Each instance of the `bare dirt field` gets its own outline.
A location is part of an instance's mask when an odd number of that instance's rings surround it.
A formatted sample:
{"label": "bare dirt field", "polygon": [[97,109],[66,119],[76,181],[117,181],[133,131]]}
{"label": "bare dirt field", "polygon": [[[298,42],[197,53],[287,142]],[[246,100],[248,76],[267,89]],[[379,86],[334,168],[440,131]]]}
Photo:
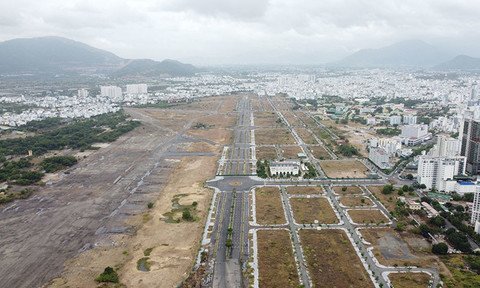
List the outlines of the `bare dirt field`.
{"label": "bare dirt field", "polygon": [[282,204],[280,196],[280,190],[276,187],[263,187],[255,189],[256,211],[256,215],[257,223],[261,225],[278,224],[283,224],[286,222]]}
{"label": "bare dirt field", "polygon": [[361,229],[360,231],[365,240],[372,244],[374,255],[381,264],[391,266],[397,265],[402,266],[435,267],[441,271],[446,270],[446,268],[436,255],[431,253],[431,245],[423,238],[417,235],[412,234],[409,232],[403,232],[399,233],[392,228],[377,228],[373,229]]}
{"label": "bare dirt field", "polygon": [[312,145],[319,144],[314,137],[310,131],[304,128],[296,128],[295,130],[302,139],[306,145],[307,144]]}
{"label": "bare dirt field", "polygon": [[373,206],[373,202],[367,197],[363,196],[343,196],[341,197],[340,198],[340,203],[348,207],[366,207]]}
{"label": "bare dirt field", "polygon": [[282,123],[277,119],[279,119],[275,112],[254,112],[254,123],[256,127],[281,127]]}
{"label": "bare dirt field", "polygon": [[327,285],[330,287],[352,287],[350,288],[374,287],[369,277],[367,272],[361,263],[344,231],[340,230],[300,230],[299,233],[308,266],[309,274],[315,287],[324,287]]}
{"label": "bare dirt field", "polygon": [[282,154],[282,156],[286,159],[297,159],[298,157],[298,153],[302,153],[302,149],[298,146],[294,145],[296,146],[282,146],[280,147]]}
{"label": "bare dirt field", "polygon": [[313,146],[309,145],[308,148],[316,159],[321,160],[326,160],[331,159],[330,155],[328,153],[325,149],[325,148],[319,145]]}
{"label": "bare dirt field", "polygon": [[265,146],[261,147],[256,147],[256,159],[261,160],[273,160],[277,158],[277,154],[275,148],[275,147],[268,146]]}
{"label": "bare dirt field", "polygon": [[429,282],[431,279],[430,275],[423,273],[392,273],[388,276],[391,281],[394,288],[424,288],[429,286]]}
{"label": "bare dirt field", "polygon": [[320,165],[327,176],[331,178],[366,178],[369,172],[368,168],[362,163],[356,160],[320,160]]}
{"label": "bare dirt field", "polygon": [[311,186],[288,186],[286,189],[288,194],[322,194],[323,192],[322,188],[321,187]]}
{"label": "bare dirt field", "polygon": [[290,287],[294,288],[299,286],[299,280],[291,243],[289,232],[285,230],[257,230],[258,242],[259,278],[259,287]]}
{"label": "bare dirt field", "polygon": [[257,145],[291,145],[295,144],[295,141],[289,130],[285,128],[274,128],[270,129],[255,129],[255,140]]}
{"label": "bare dirt field", "polygon": [[380,210],[376,209],[362,210],[358,210],[352,209],[347,212],[353,221],[353,222],[361,224],[365,224],[369,223],[372,224],[387,223],[389,220]]}
{"label": "bare dirt field", "polygon": [[310,224],[316,221],[321,224],[335,224],[339,222],[333,209],[330,204],[326,198],[290,198],[290,203],[292,208],[295,221],[300,224]]}
{"label": "bare dirt field", "polygon": [[356,186],[334,186],[333,189],[336,194],[343,195],[360,194],[364,193],[363,192],[360,187]]}

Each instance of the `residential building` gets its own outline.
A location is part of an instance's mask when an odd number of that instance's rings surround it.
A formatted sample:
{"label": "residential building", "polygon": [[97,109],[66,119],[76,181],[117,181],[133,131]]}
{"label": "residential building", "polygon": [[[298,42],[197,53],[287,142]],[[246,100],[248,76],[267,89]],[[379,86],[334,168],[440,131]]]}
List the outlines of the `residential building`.
{"label": "residential building", "polygon": [[472,208],[471,213],[472,211],[471,220],[471,224],[475,224],[478,222],[480,222],[480,186],[476,185],[476,191],[474,195],[474,199]]}
{"label": "residential building", "polygon": [[390,116],[389,121],[391,126],[392,125],[400,125],[402,122],[402,117],[398,115],[392,115],[394,116]]}
{"label": "residential building", "polygon": [[371,147],[369,151],[369,160],[371,161],[377,166],[381,169],[389,169],[392,167],[392,163],[390,161],[390,156],[383,148],[375,147]]}
{"label": "residential building", "polygon": [[467,157],[467,163],[466,170],[469,174],[474,175],[478,175],[480,170],[480,125],[479,121],[468,119],[463,122],[463,129],[461,139],[462,140],[461,147],[461,151],[460,155]]}
{"label": "residential building", "polygon": [[378,139],[378,143],[377,146],[384,149],[390,156],[395,155],[398,151],[402,149],[401,139],[399,138],[394,138],[396,137],[392,138],[382,138]]}
{"label": "residential building", "polygon": [[429,189],[435,188],[436,190],[450,192],[454,190],[455,181],[454,176],[465,174],[466,158],[462,156],[450,157],[434,157],[425,155],[419,156],[417,172],[417,181],[419,184],[423,184]]}
{"label": "residential building", "polygon": [[101,86],[100,88],[101,96],[110,98],[114,100],[121,100],[122,96],[122,91],[120,87],[116,86]]}
{"label": "residential building", "polygon": [[147,93],[148,87],[147,89],[147,84],[130,84],[126,85],[126,93],[129,94],[147,94],[148,92]]}
{"label": "residential building", "polygon": [[79,98],[84,98],[88,97],[89,93],[87,89],[82,89],[84,88],[80,89],[79,89],[77,93]]}
{"label": "residential building", "polygon": [[450,157],[459,156],[460,154],[461,141],[458,139],[452,138],[448,136],[443,135],[439,135],[438,137],[437,135],[437,142],[435,146],[429,151],[429,155],[436,157]]}
{"label": "residential building", "polygon": [[299,175],[300,169],[300,161],[296,160],[286,160],[284,161],[277,161],[270,163],[270,174],[273,176],[278,176],[283,175],[281,176],[292,175]]}
{"label": "residential building", "polygon": [[415,115],[404,115],[403,118],[403,124],[410,125],[417,124],[417,116]]}

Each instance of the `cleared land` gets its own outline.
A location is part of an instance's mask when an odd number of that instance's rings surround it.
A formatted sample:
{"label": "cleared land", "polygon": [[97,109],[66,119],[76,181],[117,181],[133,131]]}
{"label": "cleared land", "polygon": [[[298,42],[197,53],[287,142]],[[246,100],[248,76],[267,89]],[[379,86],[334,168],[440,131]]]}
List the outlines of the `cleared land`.
{"label": "cleared land", "polygon": [[358,197],[352,196],[344,196],[340,197],[340,203],[348,207],[364,207],[373,206],[373,202],[367,197],[363,196],[356,196]]}
{"label": "cleared land", "polygon": [[300,224],[307,224],[314,223],[316,219],[320,224],[334,224],[339,222],[332,207],[326,198],[290,198],[290,203],[292,208],[295,221]]}
{"label": "cleared land", "polygon": [[369,223],[376,224],[385,223],[389,221],[380,210],[376,209],[364,210],[358,210],[352,209],[347,212],[353,221],[353,222],[361,224],[365,224]]}
{"label": "cleared land", "polygon": [[363,192],[360,187],[356,186],[344,186],[342,187],[338,186],[334,186],[333,189],[336,194],[343,195],[358,194],[362,194]]}
{"label": "cleared land", "polygon": [[425,273],[392,273],[387,277],[389,277],[391,281],[394,288],[423,288],[428,287],[430,279],[431,279],[430,275],[429,275]]}
{"label": "cleared land", "polygon": [[256,213],[257,223],[261,225],[278,224],[282,224],[286,223],[283,208],[280,196],[280,190],[276,187],[262,187],[255,190],[256,209]]}
{"label": "cleared land", "polygon": [[302,149],[298,146],[282,146],[281,148],[282,156],[286,159],[297,159],[298,157],[298,153],[302,153]]}
{"label": "cleared land", "polygon": [[302,128],[297,128],[295,129],[299,136],[301,137],[305,144],[318,144],[318,143],[312,134],[308,129]]}
{"label": "cleared land", "polygon": [[398,196],[395,192],[387,195],[382,193],[383,186],[367,186],[366,188],[383,204],[388,211],[392,212],[395,210],[398,197]]}
{"label": "cleared land", "polygon": [[327,176],[331,178],[366,178],[369,172],[368,168],[362,163],[356,160],[320,160],[320,165]]}
{"label": "cleared land", "polygon": [[277,154],[275,148],[273,147],[268,146],[265,146],[261,147],[256,147],[256,159],[261,160],[273,160],[277,158]]}
{"label": "cleared land", "polygon": [[255,140],[257,145],[291,145],[295,144],[295,141],[289,130],[285,128],[274,128],[270,129],[255,129]]}
{"label": "cleared land", "polygon": [[326,160],[331,159],[330,155],[328,153],[325,149],[324,147],[318,145],[316,146],[308,146],[308,148],[316,159],[321,160]]}
{"label": "cleared land", "polygon": [[259,287],[299,287],[299,280],[291,243],[289,232],[285,230],[257,230],[258,244],[259,278]]}
{"label": "cleared land", "polygon": [[374,287],[366,271],[357,255],[344,231],[340,230],[300,230],[299,234],[301,239],[303,248],[308,266],[309,274],[315,287],[353,287],[357,288],[370,287]]}
{"label": "cleared land", "polygon": [[279,119],[275,112],[254,112],[254,122],[255,126],[260,127],[279,127],[283,125],[282,123]]}
{"label": "cleared land", "polygon": [[286,188],[288,194],[322,194],[323,192],[321,187],[311,186],[290,186]]}

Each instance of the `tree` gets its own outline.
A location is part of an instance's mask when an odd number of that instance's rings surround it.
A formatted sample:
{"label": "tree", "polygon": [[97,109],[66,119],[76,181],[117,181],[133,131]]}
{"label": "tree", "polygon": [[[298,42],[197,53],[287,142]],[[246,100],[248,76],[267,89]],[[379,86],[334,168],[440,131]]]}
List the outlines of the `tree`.
{"label": "tree", "polygon": [[419,188],[422,189],[426,189],[427,188],[425,184],[420,184]]}
{"label": "tree", "polygon": [[182,219],[186,221],[193,221],[194,219],[192,214],[191,213],[190,209],[187,208],[183,210],[182,215]]}
{"label": "tree", "polygon": [[434,217],[430,219],[430,223],[438,227],[444,227],[446,223],[444,218],[440,216],[435,216],[437,217]]}
{"label": "tree", "polygon": [[412,180],[414,179],[413,175],[409,173],[409,175],[408,173],[405,177],[407,178],[405,179]]}
{"label": "tree", "polygon": [[437,244],[432,245],[432,253],[439,255],[446,255],[448,252],[448,245],[445,243],[442,242]]}
{"label": "tree", "polygon": [[111,267],[109,266],[105,268],[103,273],[100,274],[95,280],[98,282],[103,282],[118,283],[119,281],[118,275],[117,272]]}
{"label": "tree", "polygon": [[392,185],[388,184],[384,186],[382,190],[382,193],[388,195],[386,194],[390,194],[392,193],[394,189]]}

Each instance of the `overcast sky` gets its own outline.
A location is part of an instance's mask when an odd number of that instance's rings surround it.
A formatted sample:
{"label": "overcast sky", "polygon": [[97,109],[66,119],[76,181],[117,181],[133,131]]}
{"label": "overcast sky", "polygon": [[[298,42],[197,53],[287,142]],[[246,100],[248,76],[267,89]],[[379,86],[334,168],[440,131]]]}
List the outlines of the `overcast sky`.
{"label": "overcast sky", "polygon": [[360,0],[356,1],[338,0],[13,0],[0,0],[0,41],[14,38],[53,35],[68,37],[115,53],[123,58],[150,58],[158,60],[169,58],[197,64],[308,63],[314,64],[331,61],[363,48],[376,48],[402,40],[419,39],[458,52],[480,57],[480,0]]}

